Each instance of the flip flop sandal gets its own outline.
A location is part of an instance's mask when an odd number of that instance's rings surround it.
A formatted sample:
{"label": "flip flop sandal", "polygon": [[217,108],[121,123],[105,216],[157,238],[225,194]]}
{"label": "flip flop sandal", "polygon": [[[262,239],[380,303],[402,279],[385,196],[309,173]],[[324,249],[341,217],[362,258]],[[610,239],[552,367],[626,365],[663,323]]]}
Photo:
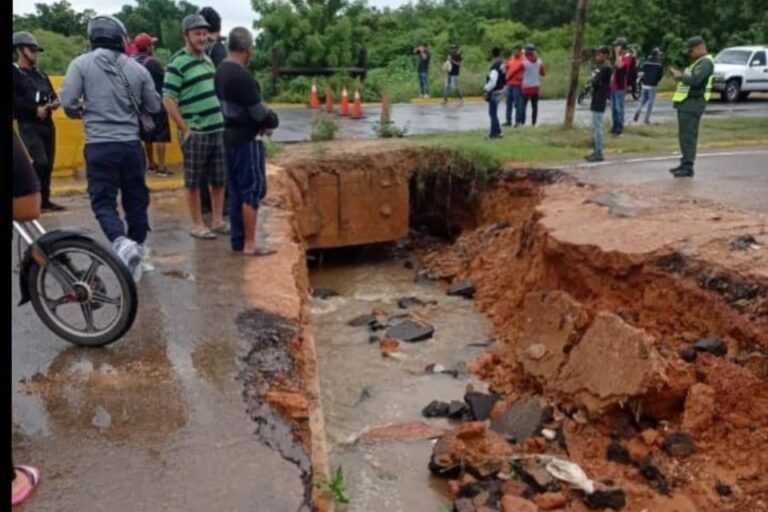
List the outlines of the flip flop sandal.
{"label": "flip flop sandal", "polygon": [[218,238],[216,234],[206,227],[207,228],[196,228],[190,231],[190,236],[197,239],[206,240],[210,240]]}
{"label": "flip flop sandal", "polygon": [[230,227],[226,223],[212,228],[212,231],[217,234],[226,235],[230,234]]}
{"label": "flip flop sandal", "polygon": [[18,505],[24,502],[31,494],[36,487],[40,480],[40,471],[34,467],[21,465],[19,466],[14,466],[14,469],[23,473],[28,477],[30,485],[20,490],[20,492],[12,497],[12,506]]}
{"label": "flip flop sandal", "polygon": [[258,257],[262,257],[274,254],[278,253],[277,252],[277,250],[270,248],[258,248],[253,252],[247,253],[243,253],[248,256]]}

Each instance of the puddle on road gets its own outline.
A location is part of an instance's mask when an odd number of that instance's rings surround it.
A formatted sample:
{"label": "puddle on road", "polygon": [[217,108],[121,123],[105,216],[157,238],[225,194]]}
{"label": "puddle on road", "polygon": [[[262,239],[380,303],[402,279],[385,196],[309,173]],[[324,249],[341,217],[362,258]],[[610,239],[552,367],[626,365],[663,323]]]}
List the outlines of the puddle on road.
{"label": "puddle on road", "polygon": [[[396,441],[371,444],[352,441],[365,430],[395,424],[420,421],[439,427],[449,428],[447,420],[430,420],[422,417],[421,411],[432,400],[460,400],[470,382],[478,389],[485,388],[465,371],[466,363],[484,350],[482,343],[490,337],[491,327],[487,320],[473,308],[473,301],[449,296],[436,283],[418,284],[413,282],[413,272],[404,268],[403,263],[384,257],[356,259],[365,262],[352,264],[335,261],[327,253],[323,267],[310,270],[313,288],[331,288],[340,294],[325,300],[312,298],[311,309],[319,361],[323,406],[332,468],[342,466],[351,502],[347,511],[388,512],[402,510],[437,510],[448,502],[444,483],[431,477],[427,465],[433,445],[431,441]],[[378,343],[369,343],[370,336],[384,336],[384,330],[374,333],[367,327],[350,327],[347,322],[376,308],[385,309],[390,316],[405,313],[397,304],[398,299],[413,296],[426,301],[437,300],[437,305],[424,311],[423,319],[435,327],[435,335],[430,341],[399,344],[403,359],[383,358]],[[461,371],[458,378],[445,374],[427,374],[424,368],[433,363]]]}

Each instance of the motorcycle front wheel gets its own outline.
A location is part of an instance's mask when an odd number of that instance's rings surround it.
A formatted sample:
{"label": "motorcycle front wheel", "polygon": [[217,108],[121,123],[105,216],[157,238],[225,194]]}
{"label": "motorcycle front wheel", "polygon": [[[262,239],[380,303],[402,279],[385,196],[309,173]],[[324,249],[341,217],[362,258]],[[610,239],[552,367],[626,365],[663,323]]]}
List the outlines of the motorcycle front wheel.
{"label": "motorcycle front wheel", "polygon": [[76,345],[94,347],[107,345],[121,338],[132,326],[137,312],[138,302],[136,287],[128,269],[111,250],[96,241],[79,239],[63,239],[53,243],[47,255],[48,265],[42,266],[33,259],[27,282],[28,291],[36,313],[49,329],[62,338]]}

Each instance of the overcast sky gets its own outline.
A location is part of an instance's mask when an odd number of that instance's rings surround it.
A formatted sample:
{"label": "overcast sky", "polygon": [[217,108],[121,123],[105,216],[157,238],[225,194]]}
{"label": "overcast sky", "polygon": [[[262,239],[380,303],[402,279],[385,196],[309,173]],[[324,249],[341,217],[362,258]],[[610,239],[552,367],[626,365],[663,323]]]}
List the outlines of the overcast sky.
{"label": "overcast sky", "polygon": [[[255,14],[251,7],[250,0],[195,0],[191,2],[197,5],[214,7],[222,17],[222,31],[225,35],[233,26],[244,25],[251,29]],[[101,14],[112,14],[120,11],[123,5],[134,3],[129,0],[68,0],[76,11],[92,9]],[[21,14],[35,12],[34,3],[42,3],[49,4],[55,2],[51,0],[13,0],[13,6],[14,14]],[[368,0],[369,4],[378,7],[395,7],[408,3],[408,0]]]}

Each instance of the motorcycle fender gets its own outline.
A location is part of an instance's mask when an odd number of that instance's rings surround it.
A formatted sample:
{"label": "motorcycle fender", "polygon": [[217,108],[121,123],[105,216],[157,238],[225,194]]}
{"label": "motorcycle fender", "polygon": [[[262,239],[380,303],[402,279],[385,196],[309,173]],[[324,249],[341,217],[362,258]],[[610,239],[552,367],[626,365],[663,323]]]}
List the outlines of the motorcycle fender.
{"label": "motorcycle fender", "polygon": [[59,241],[67,239],[76,239],[90,241],[94,239],[89,235],[87,231],[76,228],[68,228],[66,229],[59,229],[48,232],[40,237],[30,246],[26,250],[21,263],[20,274],[20,289],[21,299],[18,305],[20,306],[30,301],[31,298],[29,293],[28,286],[29,273],[34,264],[45,264],[45,257],[49,252],[53,244]]}

